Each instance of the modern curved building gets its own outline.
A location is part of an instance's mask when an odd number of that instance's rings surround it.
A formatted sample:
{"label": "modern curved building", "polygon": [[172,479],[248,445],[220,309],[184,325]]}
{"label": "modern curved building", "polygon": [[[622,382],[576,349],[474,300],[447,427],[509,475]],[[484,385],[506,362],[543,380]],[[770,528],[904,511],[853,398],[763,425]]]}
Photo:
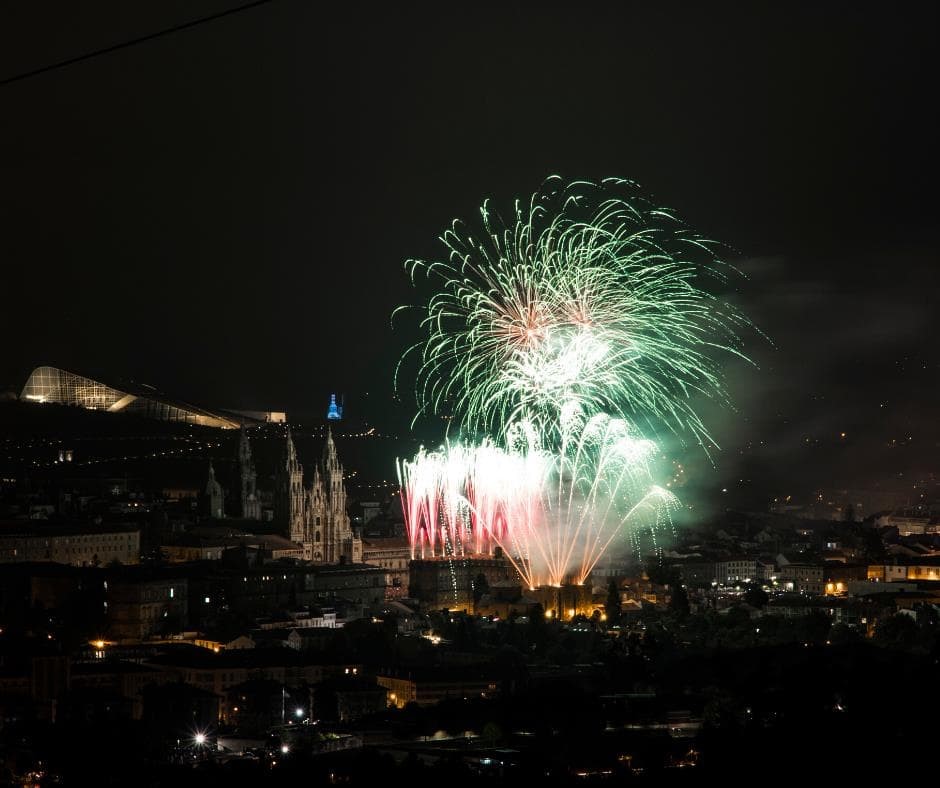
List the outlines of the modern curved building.
{"label": "modern curved building", "polygon": [[126,412],[164,421],[178,422],[227,429],[268,421],[285,421],[285,414],[278,412],[261,412],[241,413],[233,411],[209,410],[168,396],[149,385],[133,383],[108,384],[64,370],[49,366],[39,366],[31,373],[21,393],[22,400],[40,403],[54,403],[110,412]]}

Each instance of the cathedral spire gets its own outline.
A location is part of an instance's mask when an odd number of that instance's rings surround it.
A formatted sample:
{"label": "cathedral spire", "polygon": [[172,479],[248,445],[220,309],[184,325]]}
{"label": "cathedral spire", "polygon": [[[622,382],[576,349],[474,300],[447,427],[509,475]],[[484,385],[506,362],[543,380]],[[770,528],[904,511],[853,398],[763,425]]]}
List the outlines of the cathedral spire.
{"label": "cathedral spire", "polygon": [[239,440],[238,459],[243,464],[247,464],[251,459],[251,451],[247,432],[244,426],[242,426],[239,431]]}
{"label": "cathedral spire", "polygon": [[305,533],[305,499],[303,487],[303,469],[298,459],[296,450],[289,427],[287,428],[283,463],[278,472],[275,514],[285,536],[295,542],[303,544]]}
{"label": "cathedral spire", "polygon": [[326,440],[323,452],[323,466],[326,471],[338,465],[338,457],[330,426],[328,426]]}
{"label": "cathedral spire", "polygon": [[254,462],[252,458],[251,449],[247,430],[243,426],[240,430],[238,460],[240,490],[241,516],[246,519],[252,519],[257,520],[261,519],[261,509],[256,487],[257,475]]}
{"label": "cathedral spire", "polygon": [[289,463],[293,463],[297,461],[296,449],[292,437],[290,428],[288,425],[286,433],[286,444],[285,449],[287,461]]}
{"label": "cathedral spire", "polygon": [[208,470],[208,480],[206,488],[206,497],[208,504],[209,516],[213,518],[222,518],[224,515],[224,494],[221,486],[216,479],[213,463],[210,458]]}

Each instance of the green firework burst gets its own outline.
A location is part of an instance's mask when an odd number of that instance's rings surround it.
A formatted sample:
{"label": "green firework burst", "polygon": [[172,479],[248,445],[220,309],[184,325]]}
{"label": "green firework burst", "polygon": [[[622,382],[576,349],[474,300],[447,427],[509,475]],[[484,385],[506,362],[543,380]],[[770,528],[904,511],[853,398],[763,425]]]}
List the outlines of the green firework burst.
{"label": "green firework burst", "polygon": [[416,391],[419,413],[447,415],[466,432],[500,434],[505,425],[528,419],[548,437],[562,421],[562,409],[573,404],[583,413],[603,412],[657,429],[665,427],[705,445],[714,444],[693,403],[700,395],[728,403],[720,362],[729,355],[743,357],[737,331],[750,323],[716,293],[736,271],[718,260],[714,244],[695,234],[671,213],[647,201],[633,182],[610,178],[598,184],[550,179],[526,202],[516,201],[510,221],[504,222],[486,202],[482,207],[480,227],[473,232],[457,221],[441,238],[449,254],[442,260],[411,260],[406,264],[416,287],[424,277],[435,289],[421,309],[424,339],[408,351],[420,357]]}

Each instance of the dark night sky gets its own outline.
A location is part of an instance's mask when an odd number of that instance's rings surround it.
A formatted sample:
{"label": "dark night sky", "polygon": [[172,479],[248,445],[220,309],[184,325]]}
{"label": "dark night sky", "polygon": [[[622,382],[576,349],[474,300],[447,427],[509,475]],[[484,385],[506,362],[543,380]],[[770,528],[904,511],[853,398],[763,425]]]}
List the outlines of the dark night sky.
{"label": "dark night sky", "polygon": [[[0,383],[19,388],[31,366],[44,363],[141,379],[197,401],[224,406],[320,410],[329,391],[345,391],[350,408],[381,420],[391,398],[391,369],[408,336],[389,331],[390,310],[409,299],[403,259],[435,254],[437,233],[455,216],[471,217],[484,196],[506,203],[556,172],[570,178],[630,177],[700,231],[732,246],[748,280],[740,304],[775,342],[751,347],[760,370],[730,370],[738,412],[717,418],[714,431],[726,450],[700,472],[706,488],[732,476],[749,479],[757,497],[799,486],[851,485],[938,470],[937,238],[936,9],[912,2],[861,10],[851,3],[746,9],[743,4],[472,4],[464,8],[402,4],[330,16],[310,2],[278,1],[1,87],[2,276]],[[0,79],[233,7],[217,2],[59,4],[13,3],[0,9]]]}

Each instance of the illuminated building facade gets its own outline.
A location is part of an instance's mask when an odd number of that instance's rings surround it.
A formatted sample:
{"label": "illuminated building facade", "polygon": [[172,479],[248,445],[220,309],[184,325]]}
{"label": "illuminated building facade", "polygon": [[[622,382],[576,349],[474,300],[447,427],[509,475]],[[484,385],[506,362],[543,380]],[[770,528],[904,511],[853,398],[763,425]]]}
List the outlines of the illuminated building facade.
{"label": "illuminated building facade", "polygon": [[402,673],[383,673],[376,676],[376,683],[387,691],[388,705],[401,709],[411,702],[421,706],[432,706],[446,699],[459,699],[492,697],[498,692],[499,684],[497,678],[465,669],[448,671],[435,667],[433,670],[412,669]]}
{"label": "illuminated building facade", "polygon": [[867,570],[867,580],[877,582],[926,581],[940,581],[940,559],[920,559],[915,563],[877,564],[869,566]]}
{"label": "illuminated building facade", "polygon": [[390,538],[373,538],[363,542],[363,562],[372,565],[381,567],[387,571],[389,578],[389,583],[386,594],[386,598],[395,599],[409,596],[409,567],[411,560],[411,552],[410,545],[407,539],[403,537],[392,537]]}
{"label": "illuminated building facade", "polygon": [[285,414],[278,412],[243,412],[208,410],[168,396],[148,384],[124,383],[114,386],[64,370],[49,366],[40,366],[33,370],[22,390],[20,400],[37,403],[53,403],[109,412],[127,412],[153,419],[227,429],[237,428],[247,423],[270,421],[284,421]]}
{"label": "illuminated building facade", "polygon": [[473,587],[479,575],[483,574],[489,586],[504,585],[514,582],[521,586],[521,581],[511,563],[503,558],[490,557],[412,559],[409,564],[409,596],[419,600],[432,608],[471,609],[473,605]]}
{"label": "illuminated building facade", "polygon": [[115,561],[124,564],[135,564],[139,562],[140,548],[140,530],[118,527],[104,528],[100,530],[74,526],[39,523],[35,521],[12,521],[6,524],[0,537],[0,563],[43,562],[47,561],[78,566],[103,566]]}
{"label": "illuminated building facade", "polygon": [[780,567],[778,577],[781,587],[786,591],[793,591],[817,595],[822,595],[825,589],[824,574],[823,566],[806,564],[785,564]]}
{"label": "illuminated building facade", "polygon": [[346,508],[346,493],[343,467],[339,461],[332,433],[328,431],[321,462],[315,466],[311,486],[305,490],[303,471],[292,437],[288,430],[283,461],[278,475],[275,515],[285,534],[292,541],[303,545],[305,559],[320,563],[337,563],[342,560],[359,564],[362,560],[362,540],[353,532]]}

